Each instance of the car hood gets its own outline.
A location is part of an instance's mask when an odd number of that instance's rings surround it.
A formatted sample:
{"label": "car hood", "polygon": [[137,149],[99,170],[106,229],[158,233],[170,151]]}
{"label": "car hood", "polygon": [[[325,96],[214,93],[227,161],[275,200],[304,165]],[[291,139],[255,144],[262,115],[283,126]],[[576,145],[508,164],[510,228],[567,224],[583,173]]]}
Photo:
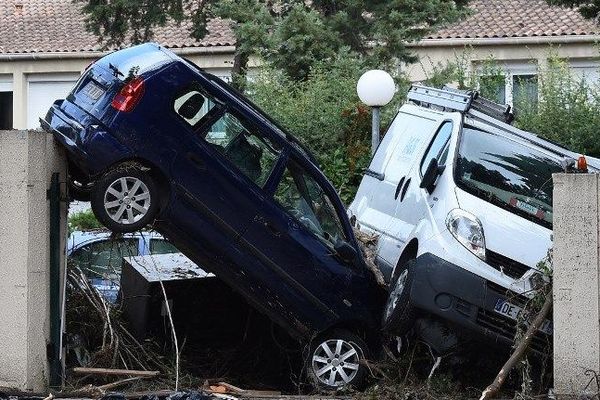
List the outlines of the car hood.
{"label": "car hood", "polygon": [[456,195],[460,208],[478,217],[483,227],[487,249],[495,252],[533,268],[546,257],[548,250],[552,244],[551,239],[552,231],[542,226],[483,200],[456,187]]}

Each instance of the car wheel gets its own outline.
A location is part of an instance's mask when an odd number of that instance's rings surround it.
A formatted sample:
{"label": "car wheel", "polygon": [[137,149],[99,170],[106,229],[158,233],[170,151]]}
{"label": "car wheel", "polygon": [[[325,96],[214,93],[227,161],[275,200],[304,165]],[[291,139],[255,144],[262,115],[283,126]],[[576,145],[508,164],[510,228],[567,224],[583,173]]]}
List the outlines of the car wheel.
{"label": "car wheel", "polygon": [[413,259],[404,264],[394,277],[391,284],[391,289],[384,309],[384,313],[382,319],[382,327],[384,331],[398,335],[402,335],[409,331],[415,321],[416,311],[410,300],[410,290],[413,280],[415,259]]}
{"label": "car wheel", "polygon": [[124,233],[137,231],[154,221],[158,212],[159,200],[155,182],[149,174],[138,167],[129,165],[116,168],[104,174],[93,187],[91,201],[92,210],[100,222],[110,230],[114,232]]}
{"label": "car wheel", "polygon": [[363,339],[345,330],[335,330],[314,340],[311,345],[307,365],[310,380],[316,387],[327,390],[337,390],[353,388],[361,389],[366,382],[368,371],[364,362],[369,356],[369,350]]}

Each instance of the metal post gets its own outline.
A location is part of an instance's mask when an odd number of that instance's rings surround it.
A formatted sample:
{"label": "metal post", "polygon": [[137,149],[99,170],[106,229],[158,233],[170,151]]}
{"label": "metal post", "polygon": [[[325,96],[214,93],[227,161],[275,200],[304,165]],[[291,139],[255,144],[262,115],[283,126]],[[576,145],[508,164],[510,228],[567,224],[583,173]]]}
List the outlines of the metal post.
{"label": "metal post", "polygon": [[380,140],[380,107],[372,107],[372,149],[371,153],[374,154],[379,144]]}
{"label": "metal post", "polygon": [[50,266],[49,270],[50,274],[50,334],[49,355],[50,370],[49,383],[52,388],[60,387],[62,382],[62,368],[60,358],[61,350],[60,346],[61,340],[61,312],[60,289],[60,256],[61,252],[60,239],[60,194],[59,173],[53,173],[51,179],[51,185],[47,195],[50,202]]}

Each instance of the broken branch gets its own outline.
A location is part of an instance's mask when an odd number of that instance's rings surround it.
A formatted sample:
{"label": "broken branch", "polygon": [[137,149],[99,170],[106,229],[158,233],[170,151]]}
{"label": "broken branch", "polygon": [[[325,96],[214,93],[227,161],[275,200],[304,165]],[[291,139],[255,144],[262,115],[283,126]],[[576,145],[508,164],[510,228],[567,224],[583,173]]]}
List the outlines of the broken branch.
{"label": "broken branch", "polygon": [[479,400],[485,400],[492,399],[500,390],[510,372],[524,356],[534,336],[546,319],[552,306],[552,290],[548,290],[546,294],[545,301],[541,309],[527,330],[524,337],[515,349],[509,358],[500,370],[494,381],[483,391]]}

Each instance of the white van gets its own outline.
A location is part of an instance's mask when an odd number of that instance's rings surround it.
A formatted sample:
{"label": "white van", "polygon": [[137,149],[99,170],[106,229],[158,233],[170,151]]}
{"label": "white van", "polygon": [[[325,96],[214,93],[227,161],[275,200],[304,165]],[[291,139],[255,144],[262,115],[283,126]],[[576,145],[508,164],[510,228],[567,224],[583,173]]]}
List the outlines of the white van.
{"label": "white van", "polygon": [[[464,92],[448,89],[442,90],[415,85],[409,90],[407,104],[402,106],[378,148],[349,209],[352,223],[362,231],[379,235],[377,264],[390,282],[390,294],[383,317],[383,328],[401,335],[411,327],[416,310],[424,311],[450,322],[500,341],[513,342],[515,321],[529,291],[538,285],[542,276],[535,266],[545,258],[551,245],[553,173],[584,166],[580,155],[511,126],[512,115],[509,106],[501,106],[478,97],[477,92]],[[544,340],[552,331],[551,321],[547,321],[537,339]],[[600,166],[600,160],[587,157],[588,167],[596,172]]]}

